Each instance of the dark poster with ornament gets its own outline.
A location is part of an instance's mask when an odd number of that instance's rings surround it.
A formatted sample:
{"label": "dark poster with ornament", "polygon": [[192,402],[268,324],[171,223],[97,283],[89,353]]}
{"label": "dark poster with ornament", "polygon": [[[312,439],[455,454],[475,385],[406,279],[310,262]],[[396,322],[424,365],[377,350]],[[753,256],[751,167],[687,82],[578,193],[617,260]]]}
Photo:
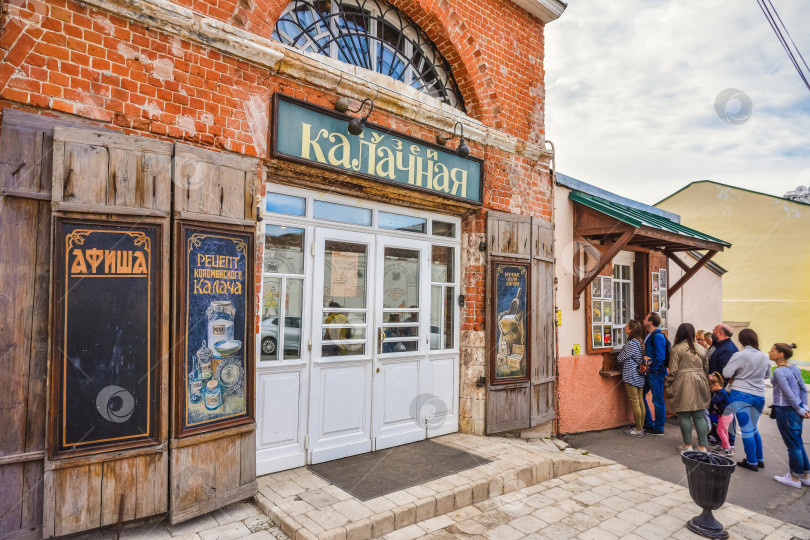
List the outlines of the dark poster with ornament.
{"label": "dark poster with ornament", "polygon": [[118,222],[114,224],[56,218],[54,269],[55,326],[53,345],[50,446],[52,459],[151,444],[157,439],[159,409],[157,356],[159,349],[158,315],[161,311],[160,276],[157,270],[160,259],[160,226]]}

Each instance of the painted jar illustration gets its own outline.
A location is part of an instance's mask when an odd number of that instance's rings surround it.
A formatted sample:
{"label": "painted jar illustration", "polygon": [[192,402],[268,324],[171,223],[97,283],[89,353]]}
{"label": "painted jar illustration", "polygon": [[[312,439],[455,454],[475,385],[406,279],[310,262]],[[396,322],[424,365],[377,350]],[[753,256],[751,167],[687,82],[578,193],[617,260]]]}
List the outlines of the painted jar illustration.
{"label": "painted jar illustration", "polygon": [[204,341],[203,341],[200,348],[196,351],[197,365],[201,379],[204,382],[211,379],[213,376],[213,369],[211,359],[213,355],[213,351],[208,347],[206,345]]}
{"label": "painted jar illustration", "polygon": [[189,401],[192,403],[199,403],[202,399],[202,377],[198,365],[197,356],[193,355],[193,366],[188,378],[189,390]]}
{"label": "painted jar illustration", "polygon": [[220,407],[222,403],[222,395],[220,385],[216,379],[212,379],[206,384],[204,404],[206,408],[210,410],[214,410]]}
{"label": "painted jar illustration", "polygon": [[209,349],[214,349],[218,342],[230,340],[234,340],[234,322],[235,310],[231,301],[225,300],[211,301],[206,313],[208,321],[207,328],[207,342]]}

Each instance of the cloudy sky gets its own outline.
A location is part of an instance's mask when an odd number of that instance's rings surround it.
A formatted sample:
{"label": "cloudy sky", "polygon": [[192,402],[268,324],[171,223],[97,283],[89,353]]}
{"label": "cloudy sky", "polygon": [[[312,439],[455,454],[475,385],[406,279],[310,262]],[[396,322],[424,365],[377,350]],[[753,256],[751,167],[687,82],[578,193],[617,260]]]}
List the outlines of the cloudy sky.
{"label": "cloudy sky", "polygon": [[[707,179],[780,196],[800,184],[810,185],[810,91],[805,87],[755,0],[624,0],[570,0],[563,16],[546,27],[546,136],[556,144],[558,171],[651,205],[692,181]],[[810,64],[810,2],[803,0],[772,0],[805,59]]]}

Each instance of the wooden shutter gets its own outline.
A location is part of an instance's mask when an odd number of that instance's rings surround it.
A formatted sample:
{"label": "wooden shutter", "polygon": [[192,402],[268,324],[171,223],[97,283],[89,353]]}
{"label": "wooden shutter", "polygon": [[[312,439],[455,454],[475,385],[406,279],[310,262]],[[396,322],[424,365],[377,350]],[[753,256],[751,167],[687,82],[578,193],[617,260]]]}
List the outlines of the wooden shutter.
{"label": "wooden shutter", "polygon": [[[170,448],[171,523],[178,523],[257,494],[255,425],[253,408],[255,401],[254,370],[255,298],[252,288],[248,292],[248,301],[245,306],[249,335],[243,346],[246,387],[245,398],[248,409],[247,420],[232,426],[212,425],[208,431],[197,430],[190,435],[183,433],[181,415],[186,402],[185,383],[185,334],[186,303],[182,297],[185,284],[180,282],[185,271],[183,237],[185,228],[203,227],[210,231],[255,235],[257,195],[263,177],[259,172],[259,160],[204,150],[176,143],[173,166],[175,238],[176,254],[174,265],[175,280],[173,320],[175,350],[174,354],[173,415],[175,422]],[[255,253],[248,252],[246,272],[251,272],[248,284],[253,284]],[[200,346],[197,342],[190,351]]]}
{"label": "wooden shutter", "polygon": [[171,185],[171,159],[172,145],[165,142],[108,131],[94,131],[78,128],[56,128],[54,132],[54,156],[53,197],[55,211],[70,212],[169,217]]}
{"label": "wooden shutter", "polygon": [[[487,407],[486,430],[488,434],[530,427],[531,414],[530,410],[531,392],[531,381],[502,384],[493,384],[495,374],[491,372],[492,361],[489,357],[497,348],[497,344],[488,342],[487,373]],[[532,257],[531,232],[531,217],[527,216],[491,211],[487,213],[487,232],[488,264],[491,268],[493,258],[530,262]],[[496,314],[492,302],[487,302],[486,322],[488,326],[494,325]],[[487,291],[492,291],[494,285],[488,272]],[[487,332],[490,341],[492,333]],[[530,364],[530,372],[535,368]],[[529,340],[534,340],[530,334]]]}
{"label": "wooden shutter", "polygon": [[256,222],[257,193],[260,186],[257,182],[257,169],[258,163],[256,159],[213,152],[186,145],[176,144],[174,162],[174,183],[175,195],[174,202],[175,218],[195,221],[241,225],[255,228]]}
{"label": "wooden shutter", "polygon": [[531,221],[532,249],[532,294],[534,301],[532,312],[533,322],[531,326],[533,334],[531,373],[531,427],[554,419],[555,415],[554,401],[555,383],[555,373],[554,364],[556,352],[555,346],[554,279],[553,224],[534,216]]}
{"label": "wooden shutter", "polygon": [[[168,364],[169,336],[168,329],[169,279],[160,279],[154,302],[158,345],[155,368],[151,372],[156,379],[154,436],[141,447],[118,450],[100,450],[78,457],[56,456],[53,441],[45,463],[43,509],[43,538],[71,534],[116,523],[168,512]],[[157,237],[153,250],[158,276],[169,276],[169,262],[171,171],[172,143],[104,130],[91,130],[78,127],[56,127],[53,132],[52,217],[102,222],[111,224],[134,224],[154,227]],[[54,441],[58,405],[51,362],[48,439]]]}
{"label": "wooden shutter", "polygon": [[66,122],[4,108],[0,146],[0,290],[0,349],[4,352],[2,363],[5,382],[0,402],[0,521],[0,538],[41,538],[45,447],[46,374],[49,328],[50,231],[51,167],[52,134],[55,125]]}

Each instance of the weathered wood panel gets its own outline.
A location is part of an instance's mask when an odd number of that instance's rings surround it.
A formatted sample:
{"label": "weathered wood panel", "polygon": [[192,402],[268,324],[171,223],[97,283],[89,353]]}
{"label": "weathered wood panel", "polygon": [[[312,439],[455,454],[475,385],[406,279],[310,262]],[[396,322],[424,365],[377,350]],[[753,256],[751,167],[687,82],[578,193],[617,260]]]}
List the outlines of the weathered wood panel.
{"label": "weathered wood panel", "polygon": [[145,517],[168,512],[168,497],[169,463],[168,452],[163,452],[159,454],[143,456],[136,460],[136,475],[137,479],[135,505],[135,514],[137,518]]}
{"label": "weathered wood panel", "polygon": [[7,385],[0,398],[0,456],[0,486],[0,538],[41,536],[46,408],[45,376],[48,356],[50,252],[50,213],[52,157],[52,132],[56,125],[69,126],[70,122],[4,109],[0,146],[0,226],[0,311],[0,350],[4,350],[3,371]]}
{"label": "weathered wood panel", "polygon": [[[488,434],[529,427],[531,418],[530,409],[531,381],[518,382],[502,385],[493,385],[494,377],[492,370],[493,362],[487,358],[487,403],[486,430]],[[532,258],[532,225],[530,216],[491,211],[487,215],[487,235],[488,263],[491,269],[494,257],[506,257],[518,260]],[[496,314],[491,302],[487,302],[487,324],[491,326],[496,324]],[[491,276],[491,272],[487,272],[487,290],[492,291],[494,286]],[[495,354],[497,350],[497,343],[488,343],[489,354]],[[532,343],[533,324],[527,324],[530,333],[526,343]],[[487,340],[492,342],[494,333],[487,332]],[[534,366],[530,360],[529,371],[530,378]],[[528,283],[533,287],[530,275]]]}
{"label": "weathered wood panel", "polygon": [[500,388],[489,391],[487,402],[487,433],[490,434],[505,431],[526,428],[530,426],[530,402],[531,392],[528,382],[514,387]]}
{"label": "weathered wood panel", "polygon": [[60,210],[60,203],[104,208],[111,213],[124,208],[135,208],[152,210],[167,215],[170,210],[172,144],[147,138],[107,131],[57,127],[54,131],[54,153],[53,198]]}
{"label": "weathered wood panel", "polygon": [[257,483],[255,477],[255,425],[247,425],[172,441],[171,460],[171,523],[178,523],[257,494]]}
{"label": "weathered wood panel", "polygon": [[490,256],[506,256],[518,258],[529,258],[531,251],[531,222],[529,216],[490,211],[487,215],[487,245]]}
{"label": "weathered wood panel", "polygon": [[174,209],[177,217],[207,220],[205,216],[220,218],[232,223],[255,226],[258,185],[258,160],[229,154],[219,153],[176,143],[173,167],[173,175],[175,188]]}
{"label": "weathered wood panel", "polygon": [[533,322],[531,326],[533,330],[532,365],[531,425],[535,426],[554,418],[554,388],[555,372],[554,365],[556,353],[555,344],[555,323],[553,226],[550,222],[537,218],[532,218],[532,287],[534,302],[532,312]]}
{"label": "weathered wood panel", "polygon": [[53,474],[55,514],[54,529],[53,534],[59,536],[83,531],[99,527],[101,523],[102,487],[102,463],[98,463],[57,471]]}

